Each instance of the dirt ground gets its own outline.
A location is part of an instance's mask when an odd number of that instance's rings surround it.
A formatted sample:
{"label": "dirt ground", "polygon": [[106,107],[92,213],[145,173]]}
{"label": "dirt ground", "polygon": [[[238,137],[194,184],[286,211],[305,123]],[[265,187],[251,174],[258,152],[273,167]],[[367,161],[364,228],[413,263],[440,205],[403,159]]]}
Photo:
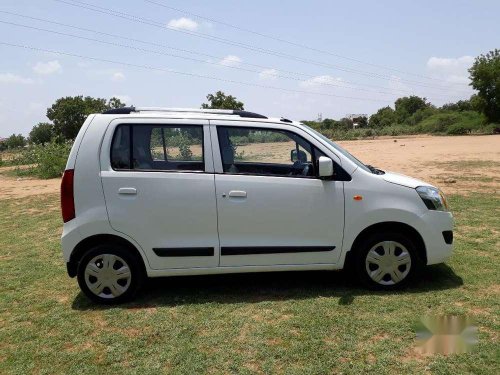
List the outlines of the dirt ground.
{"label": "dirt ground", "polygon": [[[398,137],[387,137],[368,140],[344,141],[338,143],[366,164],[370,164],[384,170],[388,170],[401,173],[418,178],[438,186],[446,193],[468,194],[475,191],[496,194],[500,193],[500,136],[491,135],[487,136],[440,137],[428,136]],[[60,184],[60,179],[45,180],[12,177],[5,174],[8,168],[0,168],[0,198],[19,198],[41,194],[58,193]],[[248,146],[238,146],[237,153],[244,152],[244,159],[250,159],[257,158],[263,162],[270,157],[275,160],[275,155],[284,160],[289,160],[291,147],[287,142],[280,143],[270,143]]]}
{"label": "dirt ground", "polygon": [[346,141],[339,144],[365,163],[370,164],[384,170],[388,170],[408,175],[426,181],[439,187],[446,193],[466,194],[472,192],[487,192],[495,194],[500,193],[500,136],[496,135],[486,136],[452,136],[448,137],[426,136],[380,138],[372,140]]}

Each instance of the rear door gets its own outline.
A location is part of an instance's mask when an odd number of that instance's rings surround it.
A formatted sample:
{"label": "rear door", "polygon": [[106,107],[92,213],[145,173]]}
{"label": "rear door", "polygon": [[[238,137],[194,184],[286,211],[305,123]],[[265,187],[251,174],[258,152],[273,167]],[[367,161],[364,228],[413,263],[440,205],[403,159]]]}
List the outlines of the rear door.
{"label": "rear door", "polygon": [[211,154],[208,122],[201,120],[192,121],[182,120],[135,120],[116,120],[111,123],[106,134],[101,153],[101,175],[110,224],[117,231],[135,240],[145,252],[152,269],[204,267],[214,267],[218,265],[219,253],[213,163]]}
{"label": "rear door", "polygon": [[344,197],[342,181],[322,180],[317,177],[317,159],[321,156],[331,157],[338,164],[340,159],[313,145],[308,134],[293,126],[218,121],[216,132],[212,130],[216,175],[215,179],[217,195],[218,223],[221,252],[220,266],[255,266],[322,264],[334,264],[338,259],[341,251],[344,222]]}

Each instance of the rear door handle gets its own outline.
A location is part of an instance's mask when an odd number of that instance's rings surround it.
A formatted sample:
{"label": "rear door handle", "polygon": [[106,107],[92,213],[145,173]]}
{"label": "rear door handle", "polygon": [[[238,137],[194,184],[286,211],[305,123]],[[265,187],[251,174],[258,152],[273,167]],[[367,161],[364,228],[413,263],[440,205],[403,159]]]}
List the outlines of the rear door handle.
{"label": "rear door handle", "polygon": [[229,197],[246,198],[247,196],[247,195],[246,191],[245,191],[234,190],[229,192]]}
{"label": "rear door handle", "polygon": [[119,194],[128,195],[136,195],[137,193],[137,192],[136,188],[127,187],[123,187],[118,190]]}

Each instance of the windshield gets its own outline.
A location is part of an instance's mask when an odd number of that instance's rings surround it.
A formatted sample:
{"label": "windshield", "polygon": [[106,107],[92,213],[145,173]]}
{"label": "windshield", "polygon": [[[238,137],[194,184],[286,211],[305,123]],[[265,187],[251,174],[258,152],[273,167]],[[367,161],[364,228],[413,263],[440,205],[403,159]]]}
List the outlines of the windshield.
{"label": "windshield", "polygon": [[323,140],[327,142],[330,145],[337,151],[354,163],[359,167],[368,172],[372,171],[363,163],[351,154],[346,150],[342,148],[342,147],[312,128],[306,125],[303,124],[301,125],[308,129]]}

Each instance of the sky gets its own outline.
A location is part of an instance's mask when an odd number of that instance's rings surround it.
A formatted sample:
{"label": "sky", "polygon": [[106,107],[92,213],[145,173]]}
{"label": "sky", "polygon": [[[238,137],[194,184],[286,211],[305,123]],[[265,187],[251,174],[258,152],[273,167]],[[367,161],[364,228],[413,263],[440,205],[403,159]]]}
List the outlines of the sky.
{"label": "sky", "polygon": [[244,102],[245,109],[271,116],[310,121],[318,117],[338,119],[349,114],[371,114],[402,96],[420,95],[437,105],[468,98],[472,94],[467,71],[477,56],[500,46],[500,1],[431,0],[413,1],[268,1],[110,0],[0,0],[0,138],[13,133],[27,135],[35,124],[46,121],[46,110],[59,97],[81,95],[105,98],[118,97],[129,105],[200,108],[207,94],[221,90]]}

